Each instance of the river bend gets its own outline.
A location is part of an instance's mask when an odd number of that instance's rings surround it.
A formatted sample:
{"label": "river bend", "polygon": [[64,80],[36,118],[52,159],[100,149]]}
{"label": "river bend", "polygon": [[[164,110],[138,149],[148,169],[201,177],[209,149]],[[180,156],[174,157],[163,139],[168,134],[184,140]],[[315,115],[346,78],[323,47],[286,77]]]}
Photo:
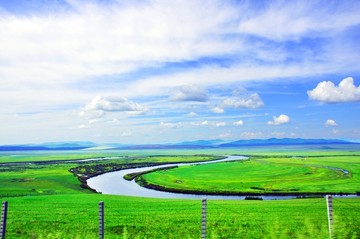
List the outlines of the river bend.
{"label": "river bend", "polygon": [[[135,182],[135,180],[129,181],[125,180],[124,176],[131,173],[136,173],[150,170],[172,166],[193,165],[214,163],[231,161],[240,160],[244,160],[248,157],[240,156],[228,156],[227,158],[219,160],[203,162],[191,163],[184,163],[168,164],[164,165],[129,169],[106,173],[89,179],[87,181],[88,186],[103,194],[121,195],[142,197],[161,198],[171,198],[184,199],[182,198],[195,199],[203,198],[205,197],[209,199],[222,199],[220,200],[229,199],[244,199],[246,196],[235,196],[209,195],[187,194],[167,192],[159,191],[142,187]],[[286,199],[295,198],[295,196],[261,196],[264,200],[279,199]]]}

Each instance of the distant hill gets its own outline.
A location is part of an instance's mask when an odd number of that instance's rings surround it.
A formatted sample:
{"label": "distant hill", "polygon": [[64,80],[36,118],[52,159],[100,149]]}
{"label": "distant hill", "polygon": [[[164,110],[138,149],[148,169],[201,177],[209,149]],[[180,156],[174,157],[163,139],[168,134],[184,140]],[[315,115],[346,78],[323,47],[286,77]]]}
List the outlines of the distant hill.
{"label": "distant hill", "polygon": [[96,145],[96,144],[92,142],[84,141],[78,141],[74,142],[49,142],[41,144],[32,144],[12,145],[0,145],[0,151],[31,151],[40,150],[38,151],[45,150],[77,150],[84,149],[97,146]]}
{"label": "distant hill", "polygon": [[219,147],[228,147],[249,146],[256,146],[277,145],[318,145],[343,144],[354,144],[353,142],[345,141],[346,140],[328,139],[312,139],[290,138],[280,138],[282,139],[275,138],[271,138],[269,139],[260,139],[242,140],[234,141],[232,142],[219,145]]}
{"label": "distant hill", "polygon": [[98,144],[87,141],[63,142],[51,142],[40,144],[7,145],[0,145],[0,151],[19,151],[63,150],[123,150],[127,149],[131,150],[152,149],[197,149],[220,148],[232,148],[244,146],[250,146],[295,145],[320,145],[323,147],[327,147],[331,145],[352,144],[360,144],[359,142],[352,142],[344,140],[332,139],[312,139],[290,138],[272,138],[268,139],[261,139],[241,140],[229,142],[217,139],[213,140],[208,140],[186,141],[177,143],[157,144],[151,144],[129,145],[113,143],[114,144]]}

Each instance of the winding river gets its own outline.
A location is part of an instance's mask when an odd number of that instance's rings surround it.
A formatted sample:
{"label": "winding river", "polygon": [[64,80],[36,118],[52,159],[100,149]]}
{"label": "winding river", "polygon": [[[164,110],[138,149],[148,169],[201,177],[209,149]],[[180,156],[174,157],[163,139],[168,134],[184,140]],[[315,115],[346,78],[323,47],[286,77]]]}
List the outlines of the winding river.
{"label": "winding river", "polygon": [[[103,194],[121,195],[142,197],[161,198],[171,198],[182,199],[186,198],[191,199],[197,199],[205,197],[209,199],[219,199],[224,200],[244,199],[246,196],[232,196],[210,195],[185,194],[179,193],[175,193],[159,191],[142,187],[137,184],[134,180],[128,181],[123,178],[126,174],[135,173],[155,169],[167,167],[172,166],[193,165],[214,163],[231,161],[240,160],[244,160],[248,157],[240,156],[228,156],[227,158],[219,160],[205,162],[191,163],[185,163],[169,164],[158,166],[146,167],[130,169],[106,173],[89,179],[87,181],[88,186]],[[261,196],[264,200],[281,199],[289,199],[296,198],[296,196]]]}

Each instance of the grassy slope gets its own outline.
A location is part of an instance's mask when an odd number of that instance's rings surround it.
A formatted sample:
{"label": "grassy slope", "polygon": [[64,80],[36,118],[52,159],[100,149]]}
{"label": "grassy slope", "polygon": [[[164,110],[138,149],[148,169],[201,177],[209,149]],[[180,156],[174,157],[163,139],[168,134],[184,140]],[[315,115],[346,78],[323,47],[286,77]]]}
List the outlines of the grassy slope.
{"label": "grassy slope", "polygon": [[[185,166],[168,170],[149,173],[142,176],[140,180],[152,185],[159,185],[166,188],[174,190],[182,190],[208,192],[245,193],[284,193],[309,192],[313,193],[320,192],[334,192],[355,193],[359,191],[360,181],[360,156],[327,156],[321,157],[312,155],[313,156],[297,158],[285,156],[279,157],[256,157],[252,160],[212,164],[191,166]],[[329,167],[340,168],[349,171],[349,174],[328,168]]]}

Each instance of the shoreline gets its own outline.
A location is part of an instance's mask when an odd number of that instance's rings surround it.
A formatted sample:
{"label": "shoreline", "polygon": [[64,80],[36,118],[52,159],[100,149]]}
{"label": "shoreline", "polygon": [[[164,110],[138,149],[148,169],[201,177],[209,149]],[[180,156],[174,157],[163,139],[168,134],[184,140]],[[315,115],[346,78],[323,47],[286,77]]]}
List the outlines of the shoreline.
{"label": "shoreline", "polygon": [[205,191],[193,190],[183,189],[169,188],[149,183],[141,178],[141,179],[136,178],[136,182],[139,186],[158,191],[165,192],[173,193],[188,194],[202,195],[223,196],[258,196],[256,197],[265,196],[292,196],[300,198],[317,197],[323,197],[327,195],[350,196],[360,196],[360,192],[353,193],[341,192],[300,192],[296,193],[292,192],[261,192],[257,193],[245,192],[238,192],[224,191],[220,192],[210,191]]}

